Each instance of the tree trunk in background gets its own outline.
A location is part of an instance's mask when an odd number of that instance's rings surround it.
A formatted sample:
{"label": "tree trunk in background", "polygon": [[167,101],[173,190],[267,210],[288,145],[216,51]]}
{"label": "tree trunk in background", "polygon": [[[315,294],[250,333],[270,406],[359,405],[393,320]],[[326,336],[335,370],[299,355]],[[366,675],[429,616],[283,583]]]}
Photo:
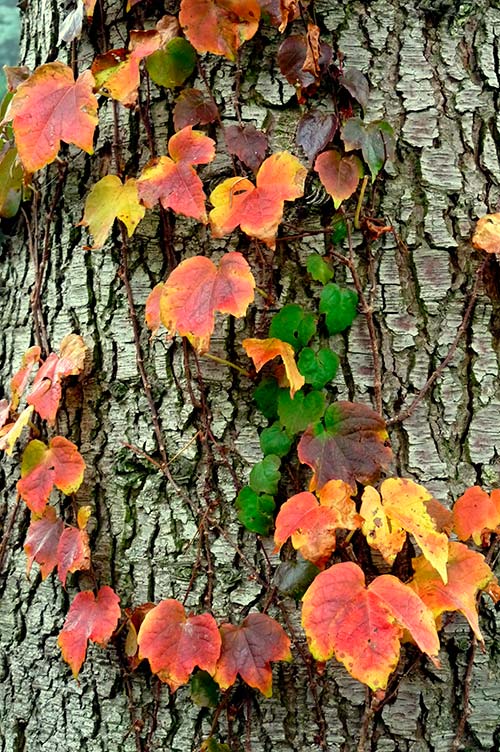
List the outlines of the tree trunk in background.
{"label": "tree trunk in background", "polygon": [[[69,150],[69,169],[52,212],[59,171],[55,163],[38,175],[38,246],[40,255],[49,213],[50,255],[41,301],[52,349],[70,332],[80,333],[91,350],[84,376],[67,387],[57,430],[78,444],[88,467],[77,501],[93,505],[92,552],[98,581],[115,587],[124,607],[171,597],[184,598],[198,554],[202,563],[186,602],[190,609],[205,607],[212,587],[215,618],[239,621],[262,594],[249,564],[265,574],[266,562],[252,533],[243,533],[234,512],[235,476],[243,484],[253,463],[260,458],[258,428],[267,424],[253,406],[251,381],[206,359],[185,358],[181,340],[151,342],[141,322],[141,341],[175,481],[188,493],[195,509],[218,503],[215,514],[227,537],[215,528],[198,548],[198,520],[174,486],[126,443],[159,457],[150,412],[139,376],[118,240],[100,251],[83,252],[87,237],[78,225],[89,186],[112,168],[113,104],[103,103],[95,157]],[[318,1],[314,7],[350,66],[363,70],[370,79],[371,97],[365,120],[384,118],[394,125],[398,139],[396,156],[376,190],[377,215],[394,223],[408,250],[387,234],[377,255],[376,322],[383,368],[384,417],[390,418],[406,407],[448,351],[465,311],[480,257],[470,247],[471,226],[480,215],[498,208],[500,171],[497,151],[500,11],[497,2]],[[36,566],[28,580],[23,545],[30,517],[24,510],[16,517],[0,582],[0,747],[3,752],[194,751],[209,733],[213,713],[194,705],[185,686],[173,696],[143,669],[128,676],[111,644],[106,651],[91,645],[78,684],[61,658],[56,640],[74,593],[90,584],[84,573],[71,576],[67,593],[53,575],[42,582]],[[366,748],[380,752],[450,752],[468,694],[468,715],[460,750],[500,749],[500,621],[494,609],[483,603],[481,626],[487,651],[475,651],[470,682],[464,681],[471,653],[470,628],[459,615],[448,621],[442,632],[441,670],[421,659],[402,676],[393,699],[372,719],[365,714],[366,690],[332,660],[321,676],[305,665],[295,649],[293,663],[275,665],[273,698],[269,700],[245,688],[236,689],[227,714],[221,713],[218,736],[236,750],[279,752],[321,749],[322,734],[329,752],[356,751],[363,723],[371,736]],[[500,442],[498,365],[499,323],[499,269],[495,257],[489,261],[470,324],[452,361],[415,412],[391,431],[397,474],[418,480],[448,505],[470,485],[498,486]],[[299,109],[293,92],[276,69],[277,33],[267,27],[243,49],[240,101],[244,118],[269,129],[273,151],[293,146]],[[3,228],[0,309],[2,383],[5,389],[33,335],[30,297],[34,276],[25,221]],[[280,305],[314,295],[305,272],[306,255],[323,249],[321,235],[279,247],[269,267],[250,244],[247,254],[260,286],[275,283]],[[157,212],[148,212],[131,241],[129,275],[140,321],[148,291],[167,274],[163,226]],[[365,318],[359,315],[347,338],[337,337],[332,344],[342,355],[342,372],[335,381],[339,397],[372,404],[373,368]],[[67,13],[64,3],[32,0],[24,7],[22,58],[31,67],[56,58],[68,61],[66,46],[57,53],[58,26]],[[220,321],[211,351],[246,364],[240,344],[244,335],[265,336],[270,313],[260,301],[246,321]],[[88,67],[100,44],[108,48],[123,46],[122,2],[105,3],[104,33],[97,22],[76,48],[80,71]],[[119,107],[121,144],[130,175],[149,159],[147,136],[137,113]],[[226,123],[234,122],[233,68],[211,55],[204,63]],[[179,217],[170,221],[176,260],[209,249],[208,230]],[[151,109],[156,147],[161,155],[172,129],[171,109],[155,90]],[[2,460],[2,518],[8,521],[15,503],[19,464],[17,457]],[[286,215],[294,228],[324,211],[320,201],[306,199]],[[201,172],[205,185],[213,188],[229,164],[222,157]],[[300,605],[285,599],[284,605],[301,641]],[[131,29],[144,12],[156,4],[143,2],[130,15]],[[236,237],[220,241],[220,250],[236,248]],[[364,280],[366,255],[361,248],[358,263]],[[217,444],[200,440],[210,429]],[[275,566],[271,540],[263,543]],[[283,613],[270,610],[283,623]]]}

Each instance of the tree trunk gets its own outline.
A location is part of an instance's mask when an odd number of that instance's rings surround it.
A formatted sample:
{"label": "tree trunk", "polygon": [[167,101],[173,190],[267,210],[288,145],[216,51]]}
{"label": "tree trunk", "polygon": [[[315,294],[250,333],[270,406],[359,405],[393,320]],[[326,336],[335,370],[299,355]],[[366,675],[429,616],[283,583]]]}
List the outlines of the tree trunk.
{"label": "tree trunk", "polygon": [[[0,312],[4,391],[24,352],[36,339],[30,298],[35,282],[34,256],[40,265],[47,247],[40,324],[53,351],[69,331],[81,334],[90,350],[85,373],[67,385],[56,431],[78,444],[88,467],[76,500],[92,506],[91,549],[97,581],[114,586],[123,608],[187,595],[186,607],[195,611],[211,606],[216,619],[239,622],[254,605],[261,609],[269,594],[257,576],[267,581],[279,562],[271,541],[243,531],[236,517],[233,500],[260,455],[258,432],[268,422],[254,409],[252,383],[237,372],[204,358],[197,360],[180,339],[151,341],[142,321],[147,294],[168,272],[172,254],[177,262],[192,254],[235,249],[235,239],[214,241],[206,229],[189,220],[148,211],[123,257],[119,234],[101,250],[86,252],[87,234],[78,226],[89,186],[113,168],[114,104],[108,99],[102,104],[95,156],[64,147],[68,170],[55,163],[35,176],[35,194],[20,220],[3,228]],[[361,69],[369,78],[371,93],[365,120],[386,119],[397,134],[396,156],[374,188],[375,213],[397,229],[374,244],[376,281],[374,316],[381,367],[384,417],[389,420],[404,412],[449,351],[466,310],[482,258],[470,248],[471,230],[478,217],[498,207],[500,172],[497,150],[500,10],[496,2],[368,0],[364,2],[317,1],[314,10],[350,67]],[[36,565],[28,579],[23,545],[30,519],[27,509],[13,517],[20,456],[2,461],[2,515],[8,544],[0,581],[0,740],[2,752],[196,750],[210,734],[214,710],[197,707],[185,686],[173,694],[143,667],[130,674],[118,639],[105,650],[91,645],[77,683],[61,658],[57,638],[74,593],[93,585],[84,571],[70,576],[66,592],[53,574],[42,582]],[[460,728],[459,750],[492,750],[500,748],[500,620],[488,602],[481,605],[485,652],[473,647],[469,626],[459,614],[444,621],[440,670],[405,650],[387,702],[374,713],[366,690],[333,659],[321,673],[308,658],[300,622],[300,603],[279,596],[269,610],[295,636],[293,663],[275,663],[272,699],[242,685],[233,691],[218,719],[214,733],[232,749],[271,752],[309,750],[399,752],[449,752]],[[417,480],[448,506],[474,483],[489,489],[498,484],[500,444],[498,366],[499,265],[494,257],[486,264],[471,317],[450,362],[409,417],[390,426],[396,474]],[[275,56],[281,36],[268,26],[242,48],[240,98],[243,118],[269,130],[273,151],[286,148],[299,153],[294,141],[299,109],[293,88],[280,75]],[[277,305],[318,296],[304,269],[308,254],[325,251],[323,235],[313,235],[279,246],[273,256],[250,243],[247,255],[260,287],[273,288]],[[373,404],[374,370],[366,318],[360,314],[346,337],[338,335],[332,344],[342,355],[342,372],[335,381],[336,397]],[[162,15],[161,4],[143,0],[125,19],[121,2],[106,2],[75,47],[80,73],[99,51],[122,46],[128,29]],[[33,0],[23,7],[22,60],[32,68],[51,59],[72,60],[66,44],[57,48],[58,28],[67,13],[64,3]],[[211,351],[247,367],[240,342],[244,336],[265,336],[272,308],[259,300],[246,320],[219,319]],[[131,175],[150,158],[152,145],[138,111],[117,106],[121,155]],[[234,121],[234,67],[209,54],[202,62],[226,125]],[[172,130],[172,94],[152,89],[150,110],[155,148],[160,155]],[[308,195],[288,210],[284,233],[319,224],[326,202]],[[152,412],[136,363],[141,350],[173,483],[147,457],[162,462]],[[207,190],[227,174],[228,158],[220,158],[200,172]],[[357,236],[359,275],[369,293],[368,256]],[[138,315],[138,343],[131,322],[132,306]],[[215,525],[201,524],[208,507]]]}

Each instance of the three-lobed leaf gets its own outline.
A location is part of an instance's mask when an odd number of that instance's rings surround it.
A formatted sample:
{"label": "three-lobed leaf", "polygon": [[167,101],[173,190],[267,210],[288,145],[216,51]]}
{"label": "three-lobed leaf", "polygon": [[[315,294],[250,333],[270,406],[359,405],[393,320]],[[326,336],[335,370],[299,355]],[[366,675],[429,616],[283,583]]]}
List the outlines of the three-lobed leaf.
{"label": "three-lobed leaf", "polygon": [[483,534],[496,530],[500,525],[500,490],[496,489],[492,491],[490,495],[478,486],[468,488],[465,492],[455,503],[453,509],[453,527],[459,539],[464,541],[472,537],[476,545],[481,545]]}
{"label": "three-lobed leaf", "polygon": [[256,33],[260,18],[260,6],[256,0],[182,0],[180,8],[179,21],[186,36],[197,51],[202,53],[209,52],[224,56],[230,60],[235,60],[237,52],[243,42],[252,38]]}

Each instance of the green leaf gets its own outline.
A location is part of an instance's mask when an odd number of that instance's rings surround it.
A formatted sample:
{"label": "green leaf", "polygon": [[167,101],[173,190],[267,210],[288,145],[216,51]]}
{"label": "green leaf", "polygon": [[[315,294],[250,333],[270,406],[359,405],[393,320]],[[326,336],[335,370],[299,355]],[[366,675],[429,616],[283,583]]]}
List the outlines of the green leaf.
{"label": "green leaf", "polygon": [[313,314],[305,311],[300,305],[296,304],[287,305],[273,317],[269,331],[269,338],[277,338],[292,345],[296,349],[300,349],[306,345],[316,332],[316,321]]}
{"label": "green leaf", "polygon": [[218,684],[212,678],[208,672],[199,669],[190,679],[190,695],[194,703],[200,707],[217,707],[220,699],[220,693]]}
{"label": "green leaf", "polygon": [[263,430],[260,435],[260,444],[264,455],[275,455],[279,457],[285,456],[290,450],[292,445],[292,441],[286,432],[277,421],[273,425]]}
{"label": "green leaf", "polygon": [[280,592],[289,597],[299,600],[303,595],[316,576],[321,570],[311,562],[306,560],[298,553],[296,561],[284,561],[277,568],[275,576],[274,583]]}
{"label": "green leaf", "polygon": [[269,494],[274,496],[278,490],[278,486],[281,476],[279,469],[282,460],[277,456],[272,454],[267,456],[253,467],[250,473],[249,484],[253,491],[257,493],[262,493]]}
{"label": "green leaf", "polygon": [[344,240],[347,236],[347,225],[345,220],[342,214],[335,214],[332,220],[331,224],[332,230],[330,238],[331,238],[331,242],[335,245],[340,245]]}
{"label": "green leaf", "polygon": [[271,377],[268,377],[263,379],[259,385],[256,388],[253,396],[258,408],[268,420],[275,420],[278,416],[278,412],[277,408],[278,404],[278,397],[281,391],[288,391],[280,389],[277,380]]}
{"label": "green leaf", "polygon": [[347,288],[340,288],[336,283],[329,283],[322,291],[320,299],[319,312],[326,315],[326,325],[330,335],[338,333],[348,328],[352,323],[357,314],[358,296],[356,292]]}
{"label": "green leaf", "polygon": [[292,400],[288,390],[281,390],[278,400],[278,411],[280,422],[287,430],[290,434],[296,434],[302,432],[312,423],[314,423],[320,419],[326,407],[325,398],[322,392],[317,391],[313,391],[306,395],[301,391],[296,394]]}
{"label": "green leaf", "polygon": [[307,270],[314,280],[325,284],[333,278],[334,274],[329,264],[325,261],[321,255],[317,254],[311,254],[307,260]]}
{"label": "green leaf", "polygon": [[259,495],[248,486],[244,486],[238,494],[235,504],[238,514],[238,519],[248,530],[265,536],[268,535],[274,524],[274,515],[275,503],[273,498],[268,495]]}
{"label": "green leaf", "polygon": [[200,752],[231,752],[230,747],[226,744],[221,743],[217,741],[214,737],[210,737],[201,744]]}
{"label": "green leaf", "polygon": [[310,383],[314,389],[321,389],[329,382],[333,380],[337,372],[340,361],[338,355],[330,349],[322,348],[317,354],[310,348],[304,348],[301,352],[298,361],[298,367],[300,372],[304,377],[307,383]]}
{"label": "green leaf", "polygon": [[6,147],[6,143],[0,137],[0,217],[5,218],[13,218],[17,213],[21,203],[23,191],[23,180],[24,172],[20,162],[19,163],[17,150],[14,146]]}
{"label": "green leaf", "polygon": [[193,71],[196,64],[196,52],[190,43],[184,38],[177,37],[170,40],[164,48],[156,51],[146,58],[146,68],[152,80],[159,85],[168,88],[173,88],[182,85],[186,79],[190,76]]}
{"label": "green leaf", "polygon": [[393,128],[385,121],[379,120],[366,124],[360,117],[348,119],[342,130],[342,138],[344,142],[346,151],[357,149],[361,150],[365,161],[369,166],[373,181],[387,160],[393,158],[395,145]]}

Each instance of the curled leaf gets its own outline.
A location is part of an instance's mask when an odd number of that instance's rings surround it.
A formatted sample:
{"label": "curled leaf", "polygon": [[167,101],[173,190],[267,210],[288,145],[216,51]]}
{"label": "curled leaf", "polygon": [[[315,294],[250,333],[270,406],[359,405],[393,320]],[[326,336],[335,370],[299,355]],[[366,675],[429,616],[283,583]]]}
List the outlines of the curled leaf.
{"label": "curled leaf", "polygon": [[305,380],[298,370],[295,360],[295,356],[293,348],[291,345],[276,338],[260,339],[251,338],[243,340],[242,345],[248,355],[253,361],[258,373],[264,365],[276,357],[280,356],[283,362],[290,389],[290,396],[293,398],[296,392],[300,390],[304,384]]}

